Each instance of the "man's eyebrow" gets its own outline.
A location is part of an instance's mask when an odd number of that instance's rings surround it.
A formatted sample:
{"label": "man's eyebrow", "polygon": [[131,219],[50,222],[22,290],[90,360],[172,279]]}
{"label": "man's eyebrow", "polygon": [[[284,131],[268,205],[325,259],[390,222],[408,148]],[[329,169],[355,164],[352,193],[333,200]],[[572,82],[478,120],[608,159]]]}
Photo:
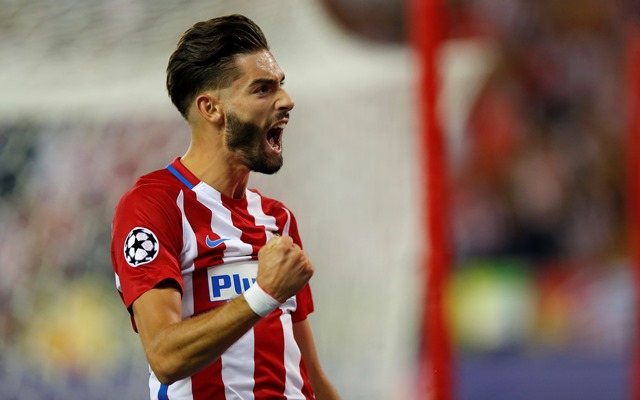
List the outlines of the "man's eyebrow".
{"label": "man's eyebrow", "polygon": [[250,83],[250,86],[253,86],[261,84],[267,84],[271,85],[280,84],[284,82],[285,81],[285,77],[284,74],[280,80],[272,78],[258,78],[254,80]]}

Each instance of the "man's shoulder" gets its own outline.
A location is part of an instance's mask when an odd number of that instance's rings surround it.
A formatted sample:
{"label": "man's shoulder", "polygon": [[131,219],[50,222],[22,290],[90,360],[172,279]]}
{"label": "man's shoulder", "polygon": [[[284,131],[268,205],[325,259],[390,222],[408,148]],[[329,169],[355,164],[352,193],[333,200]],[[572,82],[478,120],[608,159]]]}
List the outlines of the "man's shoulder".
{"label": "man's shoulder", "polygon": [[248,191],[260,197],[262,204],[274,205],[282,207],[284,207],[284,205],[280,201],[268,196],[264,195],[261,191],[256,188],[249,188]]}
{"label": "man's shoulder", "polygon": [[260,197],[262,206],[265,211],[277,209],[283,209],[290,213],[291,213],[291,210],[279,200],[265,195],[255,188],[249,189],[249,191],[259,196]]}
{"label": "man's shoulder", "polygon": [[124,193],[119,202],[124,203],[134,201],[151,201],[158,202],[169,201],[174,202],[179,193],[183,188],[173,174],[165,168],[145,174],[139,177],[134,184],[128,191]]}
{"label": "man's shoulder", "polygon": [[162,168],[148,173],[139,177],[133,187],[134,188],[143,186],[152,188],[162,188],[166,189],[170,187],[175,188],[179,190],[180,186],[180,183],[176,177],[166,168]]}

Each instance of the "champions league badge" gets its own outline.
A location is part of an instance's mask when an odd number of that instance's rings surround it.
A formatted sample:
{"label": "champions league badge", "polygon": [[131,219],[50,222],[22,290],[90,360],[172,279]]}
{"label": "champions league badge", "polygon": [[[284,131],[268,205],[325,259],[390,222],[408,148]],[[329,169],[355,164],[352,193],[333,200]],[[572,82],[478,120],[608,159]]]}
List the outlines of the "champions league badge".
{"label": "champions league badge", "polygon": [[140,227],[135,227],[128,235],[125,241],[124,248],[124,255],[128,264],[134,267],[151,262],[155,259],[159,251],[159,241],[153,232],[148,229]]}

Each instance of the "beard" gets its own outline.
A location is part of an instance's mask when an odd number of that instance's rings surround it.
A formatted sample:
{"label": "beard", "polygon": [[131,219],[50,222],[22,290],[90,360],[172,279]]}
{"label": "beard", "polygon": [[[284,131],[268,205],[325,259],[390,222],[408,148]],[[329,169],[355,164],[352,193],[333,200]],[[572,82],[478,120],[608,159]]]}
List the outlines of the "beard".
{"label": "beard", "polygon": [[228,112],[226,115],[226,127],[225,136],[228,148],[233,152],[239,155],[244,161],[246,167],[255,172],[267,174],[273,174],[279,171],[283,164],[283,158],[281,154],[271,154],[270,149],[266,148],[265,141],[265,134],[264,130],[254,123],[243,121],[233,112]]}

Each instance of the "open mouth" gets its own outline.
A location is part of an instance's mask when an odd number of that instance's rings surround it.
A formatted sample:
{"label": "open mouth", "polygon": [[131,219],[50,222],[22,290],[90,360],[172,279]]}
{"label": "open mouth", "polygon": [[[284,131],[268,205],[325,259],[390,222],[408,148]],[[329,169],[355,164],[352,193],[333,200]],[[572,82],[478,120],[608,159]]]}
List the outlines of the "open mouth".
{"label": "open mouth", "polygon": [[282,149],[282,136],[283,130],[287,123],[283,122],[276,125],[267,131],[266,138],[268,144],[273,151],[280,152]]}

